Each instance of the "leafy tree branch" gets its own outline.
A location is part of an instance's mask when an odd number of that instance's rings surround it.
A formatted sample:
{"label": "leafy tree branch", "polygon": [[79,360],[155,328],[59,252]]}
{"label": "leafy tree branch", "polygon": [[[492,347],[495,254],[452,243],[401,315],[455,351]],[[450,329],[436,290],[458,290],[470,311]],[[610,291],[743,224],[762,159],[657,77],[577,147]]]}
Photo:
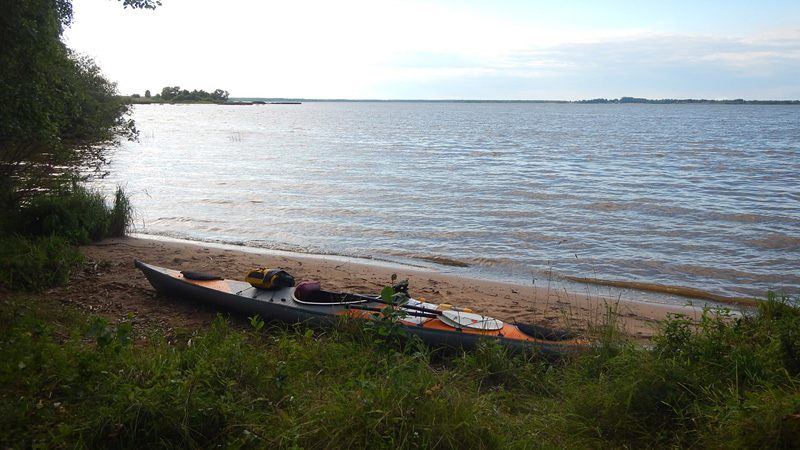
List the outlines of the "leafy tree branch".
{"label": "leafy tree branch", "polygon": [[[133,121],[126,117],[129,106],[118,94],[115,84],[106,79],[93,61],[70,50],[61,40],[64,28],[71,24],[73,15],[71,2],[67,0],[20,0],[5,3],[0,19],[0,65],[3,69],[0,73],[0,118],[0,207],[14,209],[32,196],[80,179],[88,168],[99,169],[105,162],[105,151],[123,139],[135,139],[136,133]],[[123,0],[124,7],[154,9],[161,2],[149,0]]]}

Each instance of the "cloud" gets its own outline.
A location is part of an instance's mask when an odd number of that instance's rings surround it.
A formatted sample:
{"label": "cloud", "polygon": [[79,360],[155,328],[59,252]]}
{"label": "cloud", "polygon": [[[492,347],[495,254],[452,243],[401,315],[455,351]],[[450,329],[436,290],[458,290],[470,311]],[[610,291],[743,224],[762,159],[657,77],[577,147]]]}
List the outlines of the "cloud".
{"label": "cloud", "polygon": [[490,56],[409,51],[397,54],[382,63],[376,83],[389,92],[399,92],[398,86],[421,93],[421,98],[578,99],[608,96],[636,95],[657,98],[756,98],[769,90],[765,86],[780,85],[788,92],[798,93],[800,84],[785,75],[800,72],[800,34],[790,30],[776,30],[767,34],[741,37],[723,37],[692,33],[620,32],[581,36],[577,39],[511,50]]}
{"label": "cloud", "polygon": [[[604,19],[586,13],[577,24],[567,16],[548,15],[539,5],[516,18],[510,8],[502,14],[493,13],[488,6],[463,5],[457,8],[442,2],[421,3],[387,0],[364,0],[276,2],[231,2],[222,8],[218,2],[173,0],[155,12],[138,13],[120,9],[116,3],[75,0],[77,22],[69,32],[78,50],[88,52],[126,94],[171,85],[202,89],[224,88],[234,96],[277,96],[317,98],[419,98],[576,99],[621,95],[681,97],[723,95],[745,98],[775,86],[783,86],[786,99],[800,91],[793,75],[800,72],[800,26],[770,27],[729,35],[699,31],[700,25],[685,31],[635,27],[647,23],[618,14]],[[96,10],[96,17],[84,14]]]}

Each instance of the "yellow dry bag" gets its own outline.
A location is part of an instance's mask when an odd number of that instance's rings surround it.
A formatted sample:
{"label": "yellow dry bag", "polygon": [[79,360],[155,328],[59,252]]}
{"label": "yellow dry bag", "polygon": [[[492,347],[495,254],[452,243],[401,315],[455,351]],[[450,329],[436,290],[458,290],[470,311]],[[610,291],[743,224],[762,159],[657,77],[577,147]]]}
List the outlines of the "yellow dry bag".
{"label": "yellow dry bag", "polygon": [[276,289],[284,287],[292,287],[295,285],[295,281],[293,277],[285,271],[277,269],[270,269],[260,268],[248,272],[244,279],[254,287],[264,289]]}

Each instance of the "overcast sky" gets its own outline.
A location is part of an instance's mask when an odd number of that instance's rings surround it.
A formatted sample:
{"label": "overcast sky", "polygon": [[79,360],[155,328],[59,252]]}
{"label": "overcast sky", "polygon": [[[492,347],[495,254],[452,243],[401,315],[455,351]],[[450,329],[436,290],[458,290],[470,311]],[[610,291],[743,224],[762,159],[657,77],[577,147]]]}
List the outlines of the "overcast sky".
{"label": "overcast sky", "polygon": [[396,0],[162,0],[163,6],[154,11],[124,9],[117,0],[73,0],[74,22],[65,34],[68,47],[93,58],[123,94],[158,92],[165,86],[207,90],[224,89],[233,97],[263,97],[323,99],[441,99],[572,100],[622,97],[736,99],[800,99],[800,0],[676,0],[660,1],[546,0]]}

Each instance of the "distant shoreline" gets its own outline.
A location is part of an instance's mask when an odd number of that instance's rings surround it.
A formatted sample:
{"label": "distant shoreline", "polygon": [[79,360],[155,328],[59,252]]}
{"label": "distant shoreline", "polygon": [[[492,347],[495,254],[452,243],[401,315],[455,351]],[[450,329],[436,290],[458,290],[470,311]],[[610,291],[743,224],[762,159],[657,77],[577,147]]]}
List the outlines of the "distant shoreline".
{"label": "distant shoreline", "polygon": [[622,97],[618,99],[608,99],[602,98],[579,100],[485,100],[473,99],[331,99],[281,98],[249,97],[239,97],[229,98],[225,101],[164,101],[157,97],[126,97],[131,104],[206,104],[229,105],[265,105],[269,104],[288,105],[296,105],[308,102],[390,103],[487,103],[510,104],[657,104],[741,105],[800,105],[800,100],[763,100],[725,99],[720,100],[698,99],[651,99],[631,97]]}
{"label": "distant shoreline", "polygon": [[515,104],[638,104],[678,104],[721,105],[800,105],[800,100],[745,100],[741,99],[729,100],[683,99],[641,99],[624,97],[620,99],[601,99],[570,101],[562,100],[433,100],[417,99],[413,100],[403,99],[307,99],[273,98],[243,97],[239,98],[230,98],[228,102],[223,104],[296,104],[318,102],[383,103],[482,103]]}
{"label": "distant shoreline", "polygon": [[153,104],[160,105],[196,105],[200,104],[207,105],[237,106],[248,105],[264,105],[268,104],[285,105],[298,105],[302,103],[298,101],[288,101],[290,100],[278,101],[252,100],[232,100],[219,102],[201,101],[188,101],[184,102],[162,101],[147,99],[136,98],[134,99],[130,99],[130,104],[141,105],[149,105]]}

